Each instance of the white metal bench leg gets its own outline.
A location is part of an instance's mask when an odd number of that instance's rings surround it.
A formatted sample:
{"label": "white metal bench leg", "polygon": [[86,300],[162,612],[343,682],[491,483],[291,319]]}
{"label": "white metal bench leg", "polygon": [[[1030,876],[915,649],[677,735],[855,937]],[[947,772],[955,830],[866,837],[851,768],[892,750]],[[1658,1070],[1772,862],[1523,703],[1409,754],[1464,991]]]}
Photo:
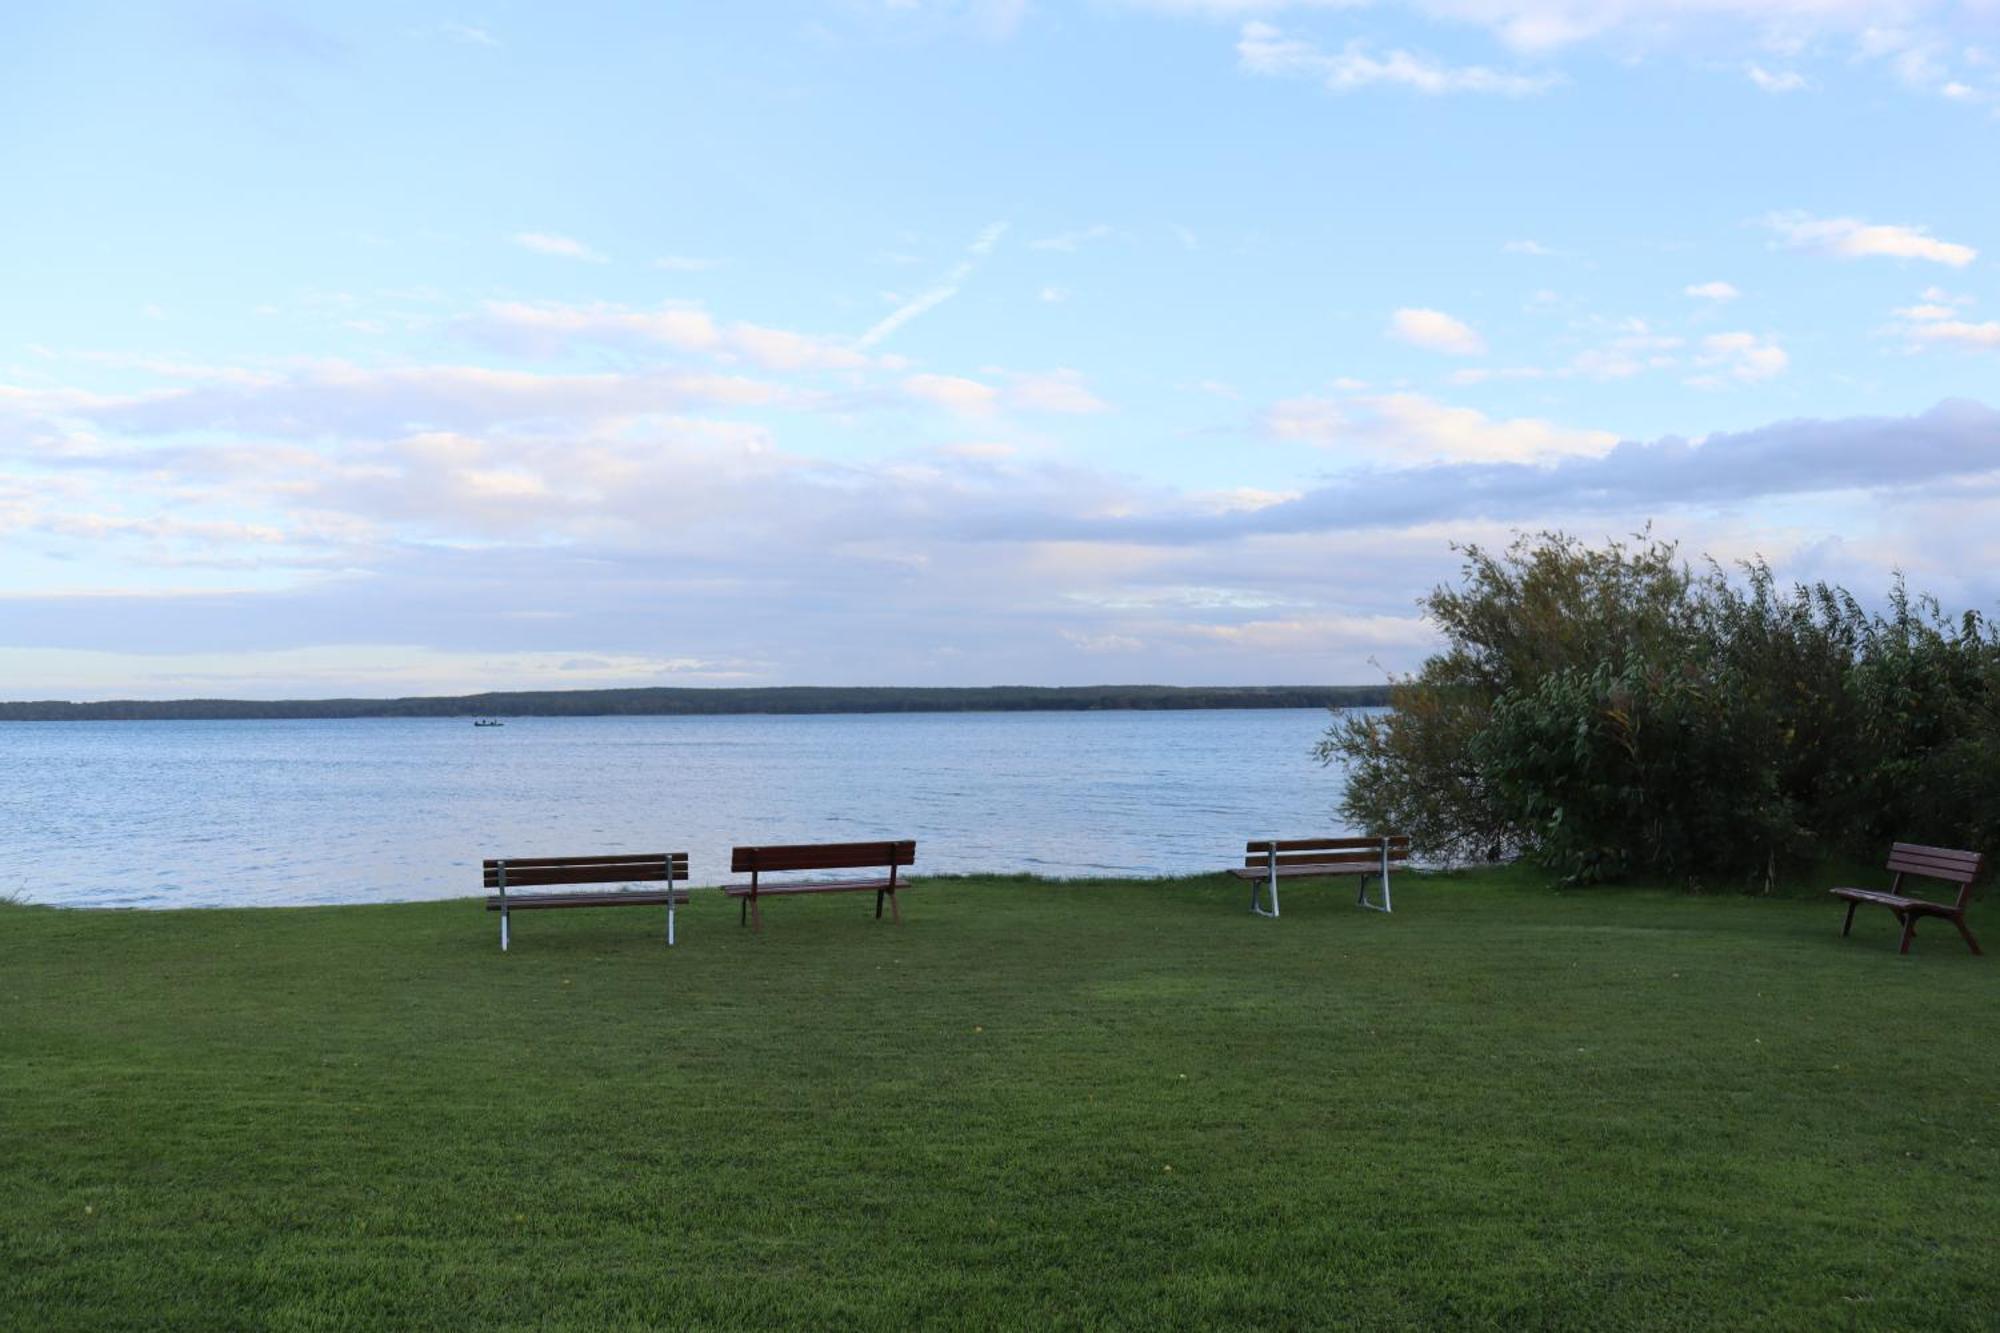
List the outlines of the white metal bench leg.
{"label": "white metal bench leg", "polygon": [[509,912],[506,899],[507,883],[507,863],[504,858],[496,862],[497,877],[497,886],[500,898],[500,940],[502,951],[508,951],[509,943]]}
{"label": "white metal bench leg", "polygon": [[1382,841],[1379,875],[1382,893],[1382,902],[1378,904],[1369,901],[1366,892],[1366,875],[1360,877],[1357,898],[1357,905],[1386,913],[1392,913],[1392,903],[1390,885],[1389,850],[1389,840],[1385,837]]}
{"label": "white metal bench leg", "polygon": [[1274,919],[1280,916],[1278,881],[1275,844],[1267,852],[1268,877],[1267,884],[1270,907],[1268,911],[1258,904],[1258,889],[1254,880],[1251,897],[1251,908],[1254,913]]}
{"label": "white metal bench leg", "polygon": [[666,942],[670,948],[675,944],[675,928],[674,905],[671,895],[671,879],[669,885],[669,895],[667,904],[666,923]]}

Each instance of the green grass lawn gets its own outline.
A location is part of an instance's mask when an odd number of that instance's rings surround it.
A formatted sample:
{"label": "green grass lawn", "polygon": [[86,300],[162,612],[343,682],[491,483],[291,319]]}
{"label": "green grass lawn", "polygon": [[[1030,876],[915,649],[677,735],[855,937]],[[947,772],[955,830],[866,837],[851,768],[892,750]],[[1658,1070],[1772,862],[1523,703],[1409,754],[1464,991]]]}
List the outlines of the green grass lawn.
{"label": "green grass lawn", "polygon": [[[671,951],[651,910],[519,914],[509,956],[475,901],[327,909],[105,913],[0,906],[0,1325],[16,1328],[761,1325],[1361,1326],[1993,1328],[2000,1309],[2000,973],[1936,924],[1900,959],[1887,912],[1865,912],[1844,941],[1835,903],[1549,888],[1527,871],[1400,880],[1393,918],[1354,909],[1349,886],[1293,886],[1277,923],[1248,916],[1243,888],[1220,879],[1079,886],[1010,879],[938,880],[907,895],[904,927],[874,922],[864,896],[773,901],[758,939],[717,894],[697,898]],[[1972,918],[2000,943],[2000,912]]]}

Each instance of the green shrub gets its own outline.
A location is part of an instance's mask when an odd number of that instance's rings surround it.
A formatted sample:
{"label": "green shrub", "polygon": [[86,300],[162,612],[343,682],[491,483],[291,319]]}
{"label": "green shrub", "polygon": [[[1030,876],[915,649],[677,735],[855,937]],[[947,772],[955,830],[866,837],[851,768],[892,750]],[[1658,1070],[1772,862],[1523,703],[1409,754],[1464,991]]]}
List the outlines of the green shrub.
{"label": "green shrub", "polygon": [[1691,573],[1672,544],[1648,538],[1593,549],[1564,534],[1540,534],[1498,555],[1468,546],[1460,586],[1435,590],[1423,603],[1446,642],[1415,676],[1393,683],[1393,714],[1339,717],[1317,751],[1350,771],[1341,813],[1353,825],[1408,833],[1420,855],[1451,861],[1519,851],[1583,880],[1669,875],[1691,882],[1767,887],[1779,872],[1833,854],[1876,856],[1894,838],[1982,848],[2000,844],[2000,639],[1975,612],[1949,620],[1934,600],[1893,588],[1884,613],[1870,614],[1846,590],[1822,584],[1780,590],[1765,563]]}

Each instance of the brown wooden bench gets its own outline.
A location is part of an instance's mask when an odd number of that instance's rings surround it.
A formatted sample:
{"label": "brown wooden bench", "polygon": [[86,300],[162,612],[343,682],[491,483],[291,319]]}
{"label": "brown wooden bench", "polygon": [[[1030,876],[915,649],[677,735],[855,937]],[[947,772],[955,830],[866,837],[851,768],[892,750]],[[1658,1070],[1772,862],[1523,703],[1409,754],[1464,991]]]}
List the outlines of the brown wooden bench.
{"label": "brown wooden bench", "polygon": [[[1894,875],[1887,891],[1842,887],[1831,889],[1832,896],[1849,902],[1842,934],[1849,935],[1857,906],[1866,903],[1881,905],[1892,911],[1904,927],[1898,953],[1908,953],[1919,918],[1933,916],[1952,921],[1974,955],[1983,953],[1965,922],[1972,883],[1983,867],[1982,854],[1896,842],[1885,866]],[[1955,902],[1945,903],[1903,894],[1902,890],[1905,874],[1959,885]]]}
{"label": "brown wooden bench", "polygon": [[[875,916],[880,920],[885,897],[895,922],[901,924],[896,901],[897,890],[910,886],[908,880],[899,880],[899,868],[914,864],[916,843],[912,840],[872,842],[734,847],[732,855],[732,872],[751,874],[750,883],[726,886],[725,894],[741,899],[740,916],[761,932],[760,898],[793,894],[836,892],[875,892]],[[886,868],[886,875],[863,878],[764,882],[763,874],[858,868]]]}
{"label": "brown wooden bench", "polygon": [[[689,902],[688,889],[674,887],[674,881],[685,881],[690,877],[687,852],[591,856],[487,859],[483,863],[484,887],[497,891],[486,897],[486,910],[500,912],[500,939],[503,952],[509,948],[509,915],[514,910],[665,905],[667,945],[674,945],[674,907]],[[517,892],[554,885],[609,884],[619,883],[662,883],[662,888],[645,890]]]}
{"label": "brown wooden bench", "polygon": [[[1250,907],[1255,913],[1273,918],[1279,917],[1278,883],[1280,879],[1350,875],[1361,876],[1356,904],[1383,912],[1391,912],[1390,868],[1408,863],[1410,841],[1404,836],[1373,837],[1276,840],[1254,840],[1247,843],[1244,866],[1228,869],[1230,875],[1253,882]],[[1367,900],[1367,876],[1379,875],[1383,901],[1378,904]],[[1260,896],[1268,892],[1269,909],[1260,904]]]}

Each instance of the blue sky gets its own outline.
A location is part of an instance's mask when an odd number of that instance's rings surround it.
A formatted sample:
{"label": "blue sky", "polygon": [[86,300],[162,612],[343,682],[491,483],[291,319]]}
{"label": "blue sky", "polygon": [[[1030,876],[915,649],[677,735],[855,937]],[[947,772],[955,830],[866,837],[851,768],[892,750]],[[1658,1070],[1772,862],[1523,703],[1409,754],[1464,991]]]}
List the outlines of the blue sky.
{"label": "blue sky", "polygon": [[0,12],[0,554],[0,697],[359,694],[643,684],[1365,681],[1416,665],[1432,642],[1414,599],[1456,567],[1451,544],[1558,526],[1596,538],[1653,528],[1725,561],[1761,552],[1785,574],[1879,591],[1896,568],[1959,607],[2000,601],[2000,282],[2000,0],[1432,0],[801,3],[743,5],[53,5]]}

